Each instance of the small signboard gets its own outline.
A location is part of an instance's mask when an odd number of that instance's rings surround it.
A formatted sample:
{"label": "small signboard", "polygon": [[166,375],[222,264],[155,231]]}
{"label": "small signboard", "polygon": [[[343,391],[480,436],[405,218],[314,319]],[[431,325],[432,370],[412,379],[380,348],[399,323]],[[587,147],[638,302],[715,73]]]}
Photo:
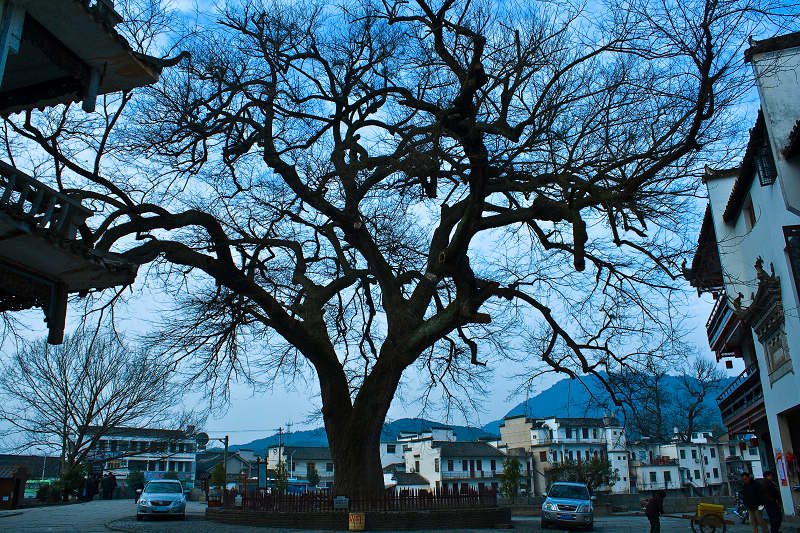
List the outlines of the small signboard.
{"label": "small signboard", "polygon": [[336,496],[333,500],[333,508],[337,510],[345,510],[349,509],[349,498],[345,496]]}
{"label": "small signboard", "polygon": [[349,531],[365,531],[365,513],[361,512],[356,513],[349,513]]}

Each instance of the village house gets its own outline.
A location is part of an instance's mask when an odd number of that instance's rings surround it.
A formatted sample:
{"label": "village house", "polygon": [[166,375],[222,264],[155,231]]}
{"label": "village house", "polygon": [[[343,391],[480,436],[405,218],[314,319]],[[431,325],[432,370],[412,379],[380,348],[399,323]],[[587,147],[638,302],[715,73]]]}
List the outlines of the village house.
{"label": "village house", "polygon": [[800,484],[800,471],[796,454],[800,445],[800,316],[796,311],[800,305],[800,103],[797,97],[800,81],[796,74],[800,66],[800,31],[761,41],[752,41],[744,59],[752,65],[761,105],[740,165],[730,169],[707,169],[704,180],[709,200],[691,267],[685,270],[685,276],[700,293],[709,292],[716,300],[707,324],[709,346],[732,368],[735,362],[743,371],[718,399],[729,433],[753,433],[753,442],[759,449],[763,465],[776,470],[785,513],[795,516],[800,494],[790,488]]}
{"label": "village house", "polygon": [[547,473],[553,465],[569,462],[578,463],[596,458],[609,460],[612,472],[616,472],[618,479],[612,486],[598,488],[615,493],[625,493],[630,491],[629,466],[630,459],[624,429],[613,417],[595,418],[576,418],[562,417],[530,418],[524,415],[505,417],[500,426],[501,437],[500,446],[506,453],[526,458],[522,461],[523,471],[527,474],[526,489],[535,494],[545,494],[548,488]]}
{"label": "village house", "polygon": [[[443,489],[458,491],[499,489],[500,482],[498,475],[502,473],[505,454],[486,442],[478,441],[473,442],[455,441],[454,434],[444,435],[435,431],[404,442],[404,460],[406,472],[419,474],[426,480],[430,490]],[[447,436],[449,440],[434,440],[434,436]]]}
{"label": "village house", "polygon": [[[328,489],[333,486],[334,474],[334,464],[329,447],[311,446],[273,445],[268,448],[266,461],[268,470],[275,470],[281,462],[285,464],[288,471],[289,491],[294,492],[304,492],[314,489]],[[319,476],[319,482],[314,486],[309,483],[308,478],[309,469],[313,467]]]}
{"label": "village house", "polygon": [[197,445],[193,436],[181,430],[123,427],[103,429],[103,435],[98,439],[97,443],[90,451],[88,459],[90,463],[101,464],[103,471],[113,472],[118,480],[125,480],[132,471],[137,470],[142,472],[146,481],[165,478],[168,472],[178,478],[188,490],[193,488],[195,483]]}

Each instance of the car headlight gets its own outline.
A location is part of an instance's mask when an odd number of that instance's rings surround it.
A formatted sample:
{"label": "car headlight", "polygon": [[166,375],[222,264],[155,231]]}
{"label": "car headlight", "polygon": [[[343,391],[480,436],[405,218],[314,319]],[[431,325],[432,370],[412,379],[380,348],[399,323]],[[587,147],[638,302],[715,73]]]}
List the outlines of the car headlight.
{"label": "car headlight", "polygon": [[558,509],[556,504],[554,503],[549,502],[545,502],[543,506],[544,511],[545,510],[552,511],[557,511]]}
{"label": "car headlight", "polygon": [[582,513],[588,512],[592,512],[592,508],[591,504],[586,504],[578,506],[577,511],[577,512]]}
{"label": "car headlight", "polygon": [[140,498],[138,502],[140,504],[138,505],[148,506],[149,504],[149,500]]}
{"label": "car headlight", "polygon": [[176,506],[183,505],[184,503],[184,501],[182,500],[174,500],[171,505]]}

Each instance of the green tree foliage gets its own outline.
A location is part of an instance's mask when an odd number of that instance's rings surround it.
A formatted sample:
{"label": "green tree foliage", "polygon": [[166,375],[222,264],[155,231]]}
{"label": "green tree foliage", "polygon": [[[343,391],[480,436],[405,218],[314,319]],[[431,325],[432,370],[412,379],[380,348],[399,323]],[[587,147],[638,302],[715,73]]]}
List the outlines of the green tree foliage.
{"label": "green tree foliage", "polygon": [[86,466],[77,464],[79,465],[65,465],[64,469],[55,484],[57,488],[57,493],[62,495],[65,500],[69,494],[79,493],[85,482]]}
{"label": "green tree foliage", "polygon": [[224,464],[220,462],[213,468],[211,473],[210,480],[210,485],[216,487],[224,487],[226,483],[226,473]]}
{"label": "green tree foliage", "polygon": [[610,461],[608,459],[596,458],[591,458],[590,460],[581,462],[567,461],[554,465],[546,474],[548,484],[558,481],[563,481],[578,482],[586,484],[592,492],[598,487],[606,485],[611,486],[619,479],[618,470],[612,470]]}
{"label": "green tree foliage", "polygon": [[289,475],[286,463],[281,461],[275,470],[274,477],[274,483],[273,490],[280,494],[286,493],[288,486],[288,479]]}
{"label": "green tree foliage", "polygon": [[313,463],[309,463],[307,473],[307,479],[309,487],[316,487],[320,481],[320,477],[317,471],[316,467]]}
{"label": "green tree foliage", "polygon": [[504,496],[514,502],[519,490],[521,481],[521,464],[519,460],[513,457],[510,457],[505,460],[503,464],[503,472],[498,476],[501,482],[501,491]]}

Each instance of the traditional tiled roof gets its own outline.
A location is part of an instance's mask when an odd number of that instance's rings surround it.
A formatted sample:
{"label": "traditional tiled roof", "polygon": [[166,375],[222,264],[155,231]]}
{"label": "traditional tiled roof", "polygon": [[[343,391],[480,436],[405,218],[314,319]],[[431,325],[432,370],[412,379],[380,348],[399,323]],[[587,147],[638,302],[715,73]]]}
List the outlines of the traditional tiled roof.
{"label": "traditional tiled roof", "polygon": [[788,144],[783,148],[782,152],[788,161],[800,155],[800,120],[797,120],[789,136]]}
{"label": "traditional tiled roof", "polygon": [[428,480],[424,477],[417,473],[395,472],[393,476],[397,483],[397,485],[412,486],[429,486],[430,484]]}
{"label": "traditional tiled roof", "polygon": [[750,133],[750,138],[731,193],[723,215],[723,219],[726,223],[730,224],[734,223],[740,212],[757,172],[755,162],[756,154],[767,134],[766,125],[762,111],[760,108],[756,122]]}
{"label": "traditional tiled roof", "polygon": [[330,447],[293,446],[283,446],[284,450],[284,455],[291,456],[293,460],[331,460]]}
{"label": "traditional tiled roof", "polygon": [[[103,437],[114,437],[121,436],[128,437],[155,438],[177,440],[191,439],[183,430],[177,430],[154,428],[115,427],[103,430]],[[88,429],[88,433],[96,433],[102,429],[97,426],[93,426]]]}
{"label": "traditional tiled roof", "polygon": [[17,477],[27,477],[27,470],[23,467],[6,465],[4,466],[0,466],[0,479],[7,479]]}
{"label": "traditional tiled roof", "polygon": [[504,454],[492,446],[484,442],[462,442],[434,441],[432,447],[439,448],[442,457],[504,457]]}
{"label": "traditional tiled roof", "polygon": [[59,457],[51,456],[24,455],[4,454],[0,454],[0,468],[14,468],[23,467],[29,472],[29,476],[40,477],[44,467],[44,478],[49,479],[58,477],[61,463]]}
{"label": "traditional tiled roof", "polygon": [[594,427],[603,427],[607,425],[614,426],[618,425],[618,421],[614,418],[610,418],[609,420],[605,420],[602,418],[572,417],[552,417],[561,425],[569,426]]}
{"label": "traditional tiled roof", "polygon": [[383,467],[383,473],[390,473],[405,472],[405,464],[400,462],[401,463],[392,463],[387,465]]}
{"label": "traditional tiled roof", "polygon": [[762,53],[775,51],[789,48],[800,47],[800,31],[758,41],[751,39],[749,48],[745,51],[745,60],[751,62],[753,55]]}
{"label": "traditional tiled roof", "polygon": [[[209,472],[218,464],[223,462],[224,453],[220,451],[214,451],[212,452],[202,452],[197,454],[195,459],[196,465],[196,470],[198,475],[205,472]],[[251,464],[243,458],[242,458],[236,451],[228,452],[228,460],[234,459],[240,461],[243,465]]]}

